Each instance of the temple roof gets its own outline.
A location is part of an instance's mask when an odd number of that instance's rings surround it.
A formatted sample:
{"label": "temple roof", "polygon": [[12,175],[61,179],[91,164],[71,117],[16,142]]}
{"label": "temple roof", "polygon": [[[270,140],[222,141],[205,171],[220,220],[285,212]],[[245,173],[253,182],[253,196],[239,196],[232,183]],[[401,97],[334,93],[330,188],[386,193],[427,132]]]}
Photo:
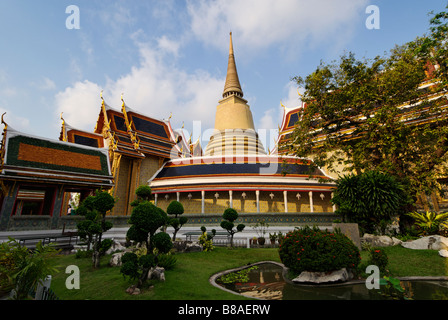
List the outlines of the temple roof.
{"label": "temple roof", "polygon": [[62,123],[60,135],[59,140],[62,141],[74,143],[87,146],[99,148],[104,148],[104,140],[102,135],[100,134],[80,130],[71,126],[63,119],[61,114]]}
{"label": "temple roof", "polygon": [[121,111],[116,110],[107,105],[102,98],[102,105],[95,130],[95,133],[102,134],[109,138],[113,144],[112,148],[117,152],[133,157],[144,158],[146,154],[154,155],[165,158],[170,158],[175,145],[177,136],[173,131],[169,122],[155,119],[151,117],[146,116],[131,109],[122,101],[122,106]]}
{"label": "temple roof", "polygon": [[38,137],[23,133],[15,130],[7,126],[5,126],[1,151],[2,157],[2,168],[0,174],[0,179],[7,180],[49,183],[61,183],[69,185],[86,186],[97,188],[109,188],[113,186],[113,177],[112,177],[109,163],[108,150],[103,148],[92,147]]}

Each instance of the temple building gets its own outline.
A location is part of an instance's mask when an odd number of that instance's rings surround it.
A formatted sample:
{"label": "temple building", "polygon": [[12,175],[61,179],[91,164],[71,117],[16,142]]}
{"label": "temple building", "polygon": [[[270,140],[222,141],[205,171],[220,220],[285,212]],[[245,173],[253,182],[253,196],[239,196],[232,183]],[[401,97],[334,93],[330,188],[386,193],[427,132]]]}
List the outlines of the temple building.
{"label": "temple building", "polygon": [[60,139],[66,141],[78,144],[85,144],[93,146],[103,146],[107,148],[109,153],[111,172],[114,178],[114,185],[110,191],[116,200],[116,204],[110,214],[116,216],[127,216],[131,214],[131,208],[130,204],[135,198],[135,190],[139,186],[147,183],[148,178],[154,174],[166,161],[173,157],[178,157],[182,149],[190,148],[179,133],[172,130],[169,120],[160,120],[138,113],[127,106],[122,98],[121,110],[114,109],[107,104],[101,94],[101,106],[95,129],[92,133],[82,131],[72,127],[63,121],[61,130]]}
{"label": "temple building", "polygon": [[[277,222],[275,218],[293,219],[291,214],[286,218],[285,213],[331,213],[335,210],[331,204],[332,190],[335,186],[334,181],[321,170],[314,170],[311,178],[308,172],[309,160],[266,153],[255,129],[251,110],[243,96],[236,66],[231,33],[226,80],[222,97],[216,109],[215,126],[203,156],[183,157],[167,161],[149,181],[156,204],[164,210],[172,200],[178,200],[184,205],[186,214],[199,214],[198,220],[205,222],[210,221],[207,217],[220,217],[225,209],[231,207],[244,214],[250,214],[256,218],[267,214]],[[335,219],[330,214],[329,219]]]}
{"label": "temple building", "polygon": [[199,140],[193,142],[185,136],[182,130],[173,130],[170,123],[171,118],[160,120],[133,110],[121,99],[121,108],[110,107],[101,94],[101,103],[95,129],[91,132],[83,131],[69,125],[61,115],[62,122],[59,141],[30,136],[16,131],[5,125],[1,147],[2,161],[0,180],[2,189],[0,223],[0,230],[37,229],[75,227],[80,217],[66,215],[71,201],[77,195],[78,202],[99,189],[108,190],[117,201],[107,218],[112,219],[114,226],[126,225],[132,210],[130,203],[136,198],[135,191],[138,186],[149,184],[152,190],[153,202],[164,210],[172,200],[179,200],[183,205],[190,224],[219,224],[226,208],[233,208],[239,211],[242,223],[252,223],[263,217],[268,223],[291,224],[331,224],[335,217],[331,199],[335,181],[322,170],[318,169],[309,175],[309,160],[266,152],[255,129],[252,113],[241,87],[236,66],[231,33],[229,55],[224,90],[216,108],[215,126],[204,152]]}
{"label": "temple building", "polygon": [[79,193],[82,198],[92,193],[98,189],[108,190],[114,186],[114,180],[110,168],[108,151],[100,145],[94,146],[87,146],[33,136],[13,129],[4,122],[2,117],[2,121],[4,125],[3,138],[1,143],[0,198],[0,230],[56,229],[64,227],[66,222],[72,222],[68,214],[68,197],[73,192]]}

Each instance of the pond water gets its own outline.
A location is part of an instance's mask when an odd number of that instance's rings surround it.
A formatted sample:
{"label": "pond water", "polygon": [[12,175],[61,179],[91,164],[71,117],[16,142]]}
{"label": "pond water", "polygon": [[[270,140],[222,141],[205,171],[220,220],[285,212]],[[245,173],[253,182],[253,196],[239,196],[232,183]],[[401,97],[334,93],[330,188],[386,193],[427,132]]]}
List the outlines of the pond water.
{"label": "pond water", "polygon": [[[384,299],[378,290],[370,290],[366,288],[365,282],[353,284],[339,285],[304,285],[292,284],[285,281],[282,275],[283,271],[283,267],[279,265],[271,263],[258,264],[256,269],[250,270],[248,274],[248,281],[229,284],[221,284],[217,281],[218,285],[232,291],[246,296],[268,300],[379,300]],[[412,300],[448,300],[448,281],[439,281],[414,280],[400,282],[405,288],[408,295]]]}

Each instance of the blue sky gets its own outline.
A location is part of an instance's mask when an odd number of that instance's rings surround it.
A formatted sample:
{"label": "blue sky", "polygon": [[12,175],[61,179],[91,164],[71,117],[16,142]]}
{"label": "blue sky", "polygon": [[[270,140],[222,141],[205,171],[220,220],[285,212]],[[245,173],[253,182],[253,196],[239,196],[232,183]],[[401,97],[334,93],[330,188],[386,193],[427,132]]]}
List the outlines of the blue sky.
{"label": "blue sky", "polygon": [[[257,129],[266,129],[270,141],[281,121],[282,110],[280,102],[289,108],[298,106],[297,86],[290,79],[296,75],[304,77],[313,71],[321,61],[330,62],[336,59],[345,51],[353,51],[358,58],[370,58],[388,51],[396,44],[403,44],[428,31],[430,11],[439,12],[445,9],[447,2],[439,0],[416,1],[366,0],[327,0],[313,1],[291,0],[227,0],[219,1],[145,0],[87,1],[41,0],[1,0],[0,5],[0,25],[1,39],[0,62],[0,112],[7,112],[5,120],[11,127],[31,134],[55,139],[59,137],[61,111],[68,124],[83,130],[93,131],[100,108],[100,92],[111,107],[121,109],[121,93],[130,108],[157,119],[171,118],[172,128],[179,128],[184,124],[187,135],[193,130],[193,139],[201,135],[203,147],[208,141],[207,130],[213,128],[216,107],[221,97],[225,79],[228,55],[229,31],[232,31],[238,74]],[[79,7],[80,29],[67,29],[66,20],[71,16],[65,10],[70,4]],[[370,14],[365,11],[370,4],[379,8],[379,29],[368,29],[364,23]]]}

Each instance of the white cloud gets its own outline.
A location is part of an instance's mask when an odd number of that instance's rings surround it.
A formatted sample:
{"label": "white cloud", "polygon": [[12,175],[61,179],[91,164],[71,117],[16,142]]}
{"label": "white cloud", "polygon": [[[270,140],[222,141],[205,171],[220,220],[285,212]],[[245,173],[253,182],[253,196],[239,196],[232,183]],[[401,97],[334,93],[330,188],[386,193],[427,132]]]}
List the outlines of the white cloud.
{"label": "white cloud", "polygon": [[101,102],[100,97],[101,87],[98,85],[87,80],[83,82],[77,82],[71,87],[66,88],[63,92],[56,93],[55,99],[58,115],[63,112],[63,116],[69,125],[87,131],[93,131],[97,119],[99,114]]}
{"label": "white cloud", "polygon": [[266,110],[260,120],[259,127],[258,125],[257,129],[267,129],[265,130],[275,129],[279,126],[278,125],[274,119],[275,118],[276,118],[279,112],[279,110],[275,108],[271,108],[271,109]]}
{"label": "white cloud", "polygon": [[100,93],[103,89],[103,97],[110,107],[117,109],[121,109],[121,102],[120,98],[122,94],[127,106],[132,109],[141,113],[157,119],[166,119],[172,114],[171,124],[180,127],[184,120],[186,130],[192,126],[193,121],[201,121],[203,130],[213,127],[215,111],[224,85],[224,79],[215,78],[207,72],[200,70],[189,73],[176,65],[173,56],[167,53],[167,48],[176,49],[177,45],[171,39],[166,46],[153,46],[148,43],[138,43],[140,55],[140,64],[131,68],[128,73],[117,79],[108,79],[103,88],[98,84],[88,81],[79,81],[56,95],[55,99],[58,113],[64,112],[64,118],[70,125],[87,130],[92,130],[100,110]]}
{"label": "white cloud", "polygon": [[1,106],[0,107],[0,115],[6,114],[4,116],[4,120],[8,125],[9,127],[20,131],[25,132],[29,129],[30,123],[29,119],[23,117],[16,114],[15,112]]}
{"label": "white cloud", "polygon": [[179,51],[180,43],[167,38],[164,34],[162,37],[161,37],[157,40],[158,44],[158,47],[165,52],[173,54],[175,56],[177,56]]}
{"label": "white cloud", "polygon": [[358,23],[360,28],[365,26],[360,22],[365,16],[364,11],[369,0],[354,1],[350,0],[323,0],[319,1],[297,0],[284,0],[280,1],[270,0],[231,0],[199,1],[195,0],[187,2],[187,8],[191,18],[191,27],[194,34],[204,42],[223,49],[223,44],[227,44],[226,38],[230,30],[235,34],[234,41],[238,42],[238,48],[255,50],[273,45],[291,46],[296,49],[301,46],[324,42],[327,46],[331,43],[345,42]]}
{"label": "white cloud", "polygon": [[287,93],[286,97],[281,102],[285,107],[289,109],[291,108],[295,108],[301,105],[301,101],[299,93],[303,95],[303,89],[298,87],[295,83],[291,81],[286,84],[285,89]]}
{"label": "white cloud", "polygon": [[273,149],[275,145],[275,142],[278,136],[278,129],[279,123],[278,123],[280,111],[280,108],[272,108],[265,111],[259,122],[259,124],[256,128],[259,135],[260,140],[265,148],[266,152]]}

